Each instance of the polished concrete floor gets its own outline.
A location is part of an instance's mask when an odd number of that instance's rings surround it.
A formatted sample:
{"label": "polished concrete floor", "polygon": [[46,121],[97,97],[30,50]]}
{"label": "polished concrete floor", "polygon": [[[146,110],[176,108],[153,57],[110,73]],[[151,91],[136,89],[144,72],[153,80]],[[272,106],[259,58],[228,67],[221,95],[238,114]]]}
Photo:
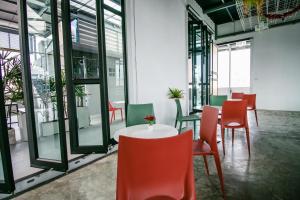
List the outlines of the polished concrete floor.
{"label": "polished concrete floor", "polygon": [[[296,200],[300,198],[300,112],[258,111],[259,123],[259,127],[256,127],[253,117],[253,113],[249,113],[250,118],[251,150],[251,157],[248,156],[245,134],[242,130],[236,132],[234,145],[231,142],[231,132],[226,133],[226,156],[222,156],[221,143],[219,143],[219,147],[224,175],[226,195],[227,199],[261,199],[265,200],[272,199]],[[94,200],[106,200],[115,199],[115,187],[117,159],[117,153],[110,156],[70,174],[22,195],[16,198],[22,200],[29,199],[33,200],[38,199],[62,199],[83,200],[87,199]],[[222,199],[217,175],[213,159],[209,159],[210,176],[205,175],[203,160],[201,157],[194,157],[194,164],[197,199]]]}
{"label": "polished concrete floor", "polygon": [[[19,129],[18,124],[14,123],[13,126],[15,130],[17,144],[10,145],[10,149],[13,169],[14,179],[17,180],[38,172],[43,169],[31,167],[30,164],[29,147],[27,141],[21,141],[21,134]],[[58,135],[52,135],[40,137],[38,141],[40,157],[44,158],[56,158],[60,159],[60,151],[59,140]],[[79,130],[80,145],[91,145],[95,144],[97,145],[102,144],[102,138],[101,125],[95,126],[91,126],[83,128]],[[112,136],[115,131],[125,126],[125,121],[122,121],[120,116],[116,114],[116,118],[111,125],[111,130]],[[82,155],[83,154],[71,154],[70,145],[70,136],[68,132],[67,132],[66,136],[68,156],[68,159],[71,160]],[[0,166],[0,180],[2,180],[3,175],[2,164]],[[16,116],[13,116],[13,120],[17,120]],[[100,139],[94,139],[98,137]]]}

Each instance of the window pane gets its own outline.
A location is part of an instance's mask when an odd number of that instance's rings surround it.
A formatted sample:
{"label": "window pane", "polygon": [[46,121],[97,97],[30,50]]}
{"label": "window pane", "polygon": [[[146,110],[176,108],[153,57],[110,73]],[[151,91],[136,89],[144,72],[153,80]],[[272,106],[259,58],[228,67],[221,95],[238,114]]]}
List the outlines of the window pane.
{"label": "window pane", "polygon": [[229,93],[229,52],[228,50],[224,50],[222,51],[218,51],[218,95],[228,95]]}
{"label": "window pane", "polygon": [[238,91],[249,92],[250,86],[250,48],[245,49],[232,50],[231,53],[231,85],[232,91]]}
{"label": "window pane", "polygon": [[55,74],[55,66],[54,62],[53,49],[52,24],[50,15],[51,15],[50,3],[45,2],[38,2],[34,0],[28,0],[27,3],[28,27],[30,62],[32,85],[32,89],[34,104],[35,127],[38,146],[38,152],[39,158],[45,159],[56,160],[61,161],[59,129],[57,113],[57,106]]}
{"label": "window pane", "polygon": [[2,156],[0,151],[0,182],[4,182],[4,173],[3,169]]}
{"label": "window pane", "polygon": [[84,85],[75,85],[76,106],[78,133],[79,142],[79,146],[103,145],[102,130],[101,112],[100,91],[100,84],[86,84]]}
{"label": "window pane", "polygon": [[121,0],[104,0],[104,4],[109,6],[115,9],[116,10],[121,11]]}
{"label": "window pane", "polygon": [[76,79],[99,79],[99,72],[98,49],[98,43],[96,23],[96,7],[95,0],[84,0],[80,3],[70,0],[71,10],[71,24],[72,44],[73,50],[72,48],[73,59],[72,57],[73,69],[73,77]]}
{"label": "window pane", "polygon": [[123,50],[122,25],[122,21],[121,17],[110,12],[105,9],[105,29],[106,49],[107,75],[108,85],[109,105],[111,137],[113,137],[115,131],[125,126],[125,113],[124,109],[125,107],[125,98],[124,69]]}

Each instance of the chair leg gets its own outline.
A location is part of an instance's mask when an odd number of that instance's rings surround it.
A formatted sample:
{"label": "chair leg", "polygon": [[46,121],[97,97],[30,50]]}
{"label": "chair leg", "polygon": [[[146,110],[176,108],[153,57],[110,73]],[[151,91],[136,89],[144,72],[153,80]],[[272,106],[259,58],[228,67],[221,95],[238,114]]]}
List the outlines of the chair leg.
{"label": "chair leg", "polygon": [[110,124],[112,124],[114,113],[114,111],[112,111],[110,122]]}
{"label": "chair leg", "polygon": [[256,109],[254,110],[255,114],[256,121],[257,127],[258,125],[257,113]]}
{"label": "chair leg", "polygon": [[194,123],[194,139],[196,136],[196,121],[192,122]]}
{"label": "chair leg", "polygon": [[250,157],[250,139],[249,134],[250,136],[249,129],[250,128],[245,128],[246,132],[246,137],[247,139],[248,151]]}
{"label": "chair leg", "polygon": [[123,122],[123,109],[120,109],[121,113],[121,118]]}
{"label": "chair leg", "polygon": [[182,125],[182,121],[180,121],[179,132],[180,133],[181,133]]}
{"label": "chair leg", "polygon": [[234,142],[234,128],[232,128],[232,146]]}
{"label": "chair leg", "polygon": [[225,128],[221,128],[221,135],[222,139],[223,153],[225,157],[225,141],[224,140]]}
{"label": "chair leg", "polygon": [[221,186],[222,194],[223,192],[223,196],[225,199],[225,195],[224,182],[223,175],[222,171],[221,164],[218,152],[217,152],[215,153],[214,154],[214,158],[218,174]]}
{"label": "chair leg", "polygon": [[207,159],[205,155],[203,155],[203,157],[205,165],[207,175],[209,175],[209,172]]}

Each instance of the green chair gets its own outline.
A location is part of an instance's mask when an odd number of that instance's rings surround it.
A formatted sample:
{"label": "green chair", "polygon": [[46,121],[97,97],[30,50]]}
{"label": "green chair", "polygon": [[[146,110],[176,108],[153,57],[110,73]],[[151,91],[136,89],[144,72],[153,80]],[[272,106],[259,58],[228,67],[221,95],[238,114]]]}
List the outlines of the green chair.
{"label": "green chair", "polygon": [[148,115],[153,115],[154,117],[154,111],[153,104],[151,103],[149,104],[129,104],[127,108],[127,114],[126,123],[126,127],[142,124],[146,124],[144,117]]}
{"label": "green chair", "polygon": [[194,124],[194,135],[196,132],[196,121],[200,121],[200,117],[197,115],[193,115],[183,116],[180,101],[179,99],[175,99],[176,104],[177,108],[177,112],[175,124],[175,129],[177,126],[177,122],[179,122],[179,133],[181,133],[182,127],[182,123],[185,122],[192,121]]}
{"label": "green chair", "polygon": [[217,96],[211,95],[210,98],[210,105],[213,106],[222,106],[225,100],[226,101],[228,99],[227,95],[221,95]]}

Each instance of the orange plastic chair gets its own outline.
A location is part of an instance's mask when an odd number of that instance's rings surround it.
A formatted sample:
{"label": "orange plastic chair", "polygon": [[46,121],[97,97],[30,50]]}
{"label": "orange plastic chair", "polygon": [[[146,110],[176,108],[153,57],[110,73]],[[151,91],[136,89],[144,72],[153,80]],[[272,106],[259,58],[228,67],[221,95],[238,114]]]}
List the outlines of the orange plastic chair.
{"label": "orange plastic chair", "polygon": [[193,142],[193,155],[195,156],[199,156],[197,155],[203,156],[207,174],[209,175],[208,165],[207,161],[206,156],[211,155],[213,155],[215,162],[220,182],[223,195],[224,196],[225,196],[224,185],[223,175],[219,155],[217,144],[217,127],[219,111],[217,108],[209,107],[210,106],[205,106],[202,113],[201,123],[200,130],[200,139],[196,141]]}
{"label": "orange plastic chair", "polygon": [[115,121],[115,111],[116,111],[120,110],[121,114],[121,118],[123,122],[123,109],[122,108],[114,107],[110,101],[109,102],[109,111],[112,112],[110,121],[110,125],[114,119]]}
{"label": "orange plastic chair", "polygon": [[172,137],[157,139],[146,139],[132,138],[124,136],[120,136],[119,141],[117,174],[117,183],[116,200],[144,200],[149,199],[153,200],[164,199],[174,199],[195,200],[196,198],[195,191],[192,152],[192,142],[193,133],[191,129],[182,134]]}
{"label": "orange plastic chair", "polygon": [[255,114],[256,121],[257,127],[258,125],[257,113],[256,108],[256,94],[244,94],[243,99],[246,100],[247,100],[247,110],[253,111],[251,110],[253,110]]}
{"label": "orange plastic chair", "polygon": [[224,136],[225,128],[231,128],[232,130],[232,144],[234,141],[234,129],[239,128],[245,128],[249,155],[250,157],[250,147],[249,130],[247,116],[247,103],[246,99],[241,101],[225,101],[222,107],[221,126],[221,132],[223,147],[223,152],[225,156],[225,147]]}
{"label": "orange plastic chair", "polygon": [[232,94],[232,99],[243,99],[244,93],[234,92]]}

